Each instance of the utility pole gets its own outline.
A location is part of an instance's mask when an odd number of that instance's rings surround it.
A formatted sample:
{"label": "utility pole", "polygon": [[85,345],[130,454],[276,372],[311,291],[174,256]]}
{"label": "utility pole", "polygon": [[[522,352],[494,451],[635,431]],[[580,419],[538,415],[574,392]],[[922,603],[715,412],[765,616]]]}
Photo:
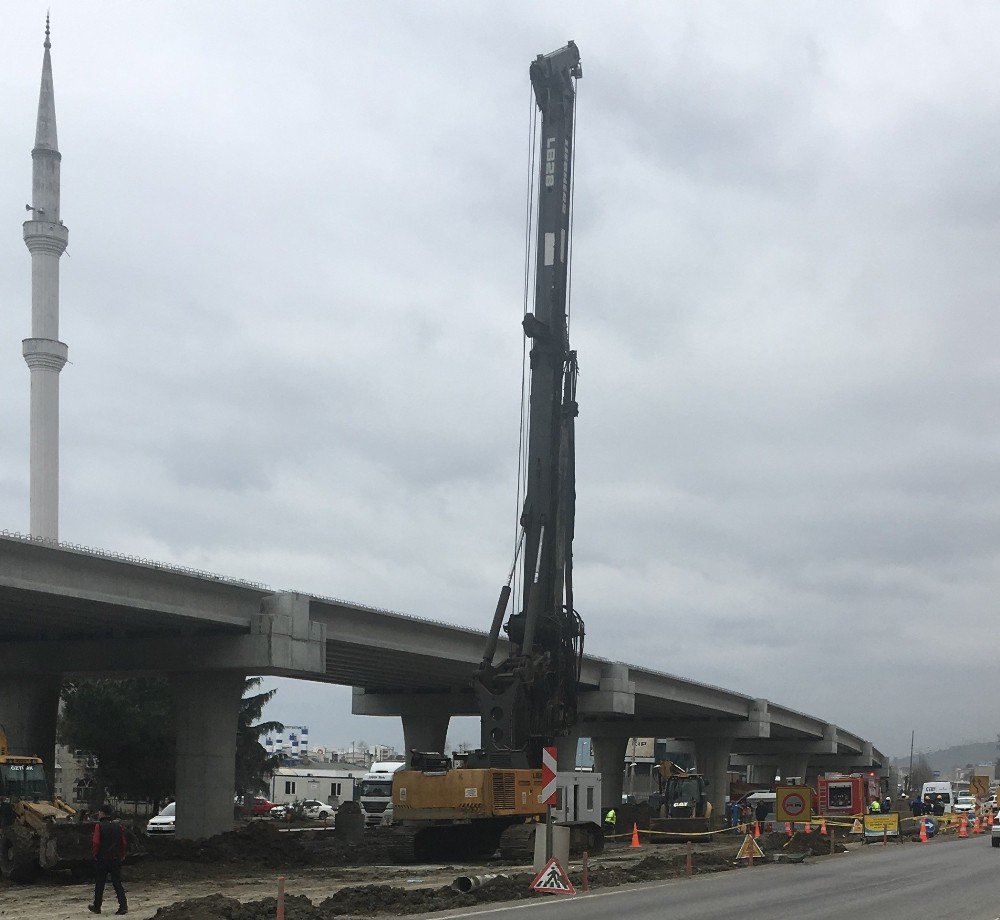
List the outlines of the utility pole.
{"label": "utility pole", "polygon": [[913,765],[914,744],[915,730],[911,730],[911,743],[909,763],[909,768],[906,786],[908,795],[912,795],[912,791],[911,781]]}

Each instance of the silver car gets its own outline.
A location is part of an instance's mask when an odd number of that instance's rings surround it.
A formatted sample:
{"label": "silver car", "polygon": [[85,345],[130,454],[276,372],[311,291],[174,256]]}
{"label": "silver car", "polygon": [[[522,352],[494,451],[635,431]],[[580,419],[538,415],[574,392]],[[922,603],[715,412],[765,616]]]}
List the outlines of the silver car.
{"label": "silver car", "polygon": [[147,835],[158,835],[171,834],[175,833],[175,813],[176,803],[170,803],[148,822],[146,828]]}

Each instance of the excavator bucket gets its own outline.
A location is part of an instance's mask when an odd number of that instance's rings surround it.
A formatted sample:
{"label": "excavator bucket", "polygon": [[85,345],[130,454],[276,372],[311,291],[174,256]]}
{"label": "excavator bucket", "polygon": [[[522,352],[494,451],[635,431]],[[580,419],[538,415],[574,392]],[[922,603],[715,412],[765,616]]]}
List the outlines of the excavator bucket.
{"label": "excavator bucket", "polygon": [[61,822],[44,825],[39,834],[39,862],[43,869],[62,869],[86,866],[92,862],[92,837],[95,824],[91,822],[77,823]]}

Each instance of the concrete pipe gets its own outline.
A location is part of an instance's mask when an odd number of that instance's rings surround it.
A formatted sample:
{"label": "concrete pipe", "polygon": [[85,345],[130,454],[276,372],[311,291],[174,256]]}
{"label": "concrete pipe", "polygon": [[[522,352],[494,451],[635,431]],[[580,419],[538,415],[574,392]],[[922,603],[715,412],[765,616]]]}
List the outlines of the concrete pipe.
{"label": "concrete pipe", "polygon": [[494,873],[474,876],[460,876],[455,879],[451,886],[452,890],[461,893],[467,893],[475,889],[480,887],[487,882],[496,878],[506,877],[501,874]]}

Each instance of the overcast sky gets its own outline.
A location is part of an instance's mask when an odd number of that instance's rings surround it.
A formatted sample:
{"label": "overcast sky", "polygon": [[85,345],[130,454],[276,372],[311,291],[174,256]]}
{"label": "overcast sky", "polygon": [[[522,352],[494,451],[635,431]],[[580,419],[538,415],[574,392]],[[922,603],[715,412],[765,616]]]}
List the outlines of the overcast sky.
{"label": "overcast sky", "polygon": [[[996,734],[996,708],[981,705],[997,678],[995,635],[1000,576],[1000,313],[1000,79],[1000,6],[984,3],[675,2],[645,3],[147,3],[53,3],[52,50],[69,254],[61,260],[61,328],[71,359],[61,375],[61,539],[485,629],[509,564],[514,524],[531,60],[575,38],[584,58],[578,112],[572,342],[580,355],[576,596],[591,652],[764,697],[841,724],[891,753],[942,746]],[[0,529],[28,530],[28,376],[19,341],[30,334],[30,259],[22,241],[47,2],[21,2],[7,10],[0,36],[0,215],[0,520]],[[314,742],[400,741],[398,720],[350,718],[349,689],[282,681],[271,716],[308,725]],[[452,742],[478,736],[464,719]]]}

